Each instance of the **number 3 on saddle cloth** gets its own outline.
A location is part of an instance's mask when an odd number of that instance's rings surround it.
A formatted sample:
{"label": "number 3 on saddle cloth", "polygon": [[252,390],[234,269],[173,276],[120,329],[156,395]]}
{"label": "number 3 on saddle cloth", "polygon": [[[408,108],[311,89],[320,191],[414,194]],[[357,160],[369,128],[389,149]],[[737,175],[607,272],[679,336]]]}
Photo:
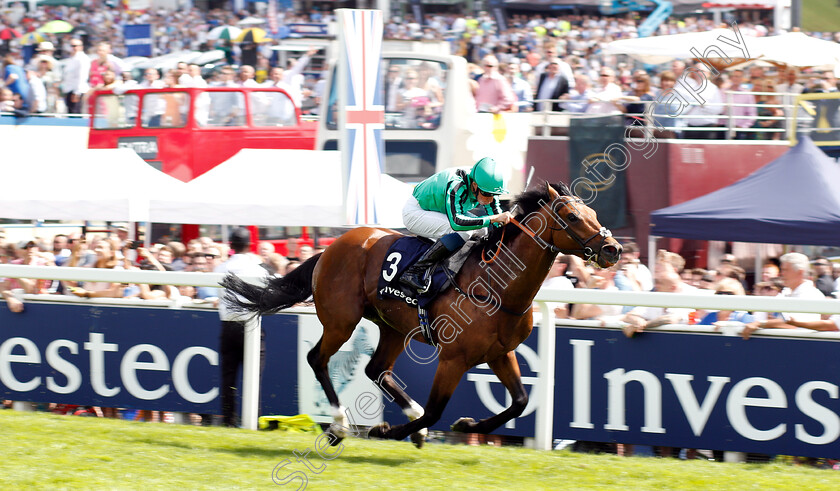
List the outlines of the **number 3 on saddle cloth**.
{"label": "number 3 on saddle cloth", "polygon": [[439,293],[443,292],[450,284],[449,276],[458,272],[450,270],[449,275],[443,270],[448,266],[442,263],[435,266],[432,276],[431,287],[424,294],[419,294],[412,288],[401,283],[399,279],[403,272],[416,262],[433,243],[427,239],[413,236],[400,238],[392,244],[387,253],[381,268],[377,287],[379,300],[390,298],[403,301],[407,304],[418,308],[421,331],[428,342],[434,346],[436,345],[431,334],[429,322],[426,309]]}

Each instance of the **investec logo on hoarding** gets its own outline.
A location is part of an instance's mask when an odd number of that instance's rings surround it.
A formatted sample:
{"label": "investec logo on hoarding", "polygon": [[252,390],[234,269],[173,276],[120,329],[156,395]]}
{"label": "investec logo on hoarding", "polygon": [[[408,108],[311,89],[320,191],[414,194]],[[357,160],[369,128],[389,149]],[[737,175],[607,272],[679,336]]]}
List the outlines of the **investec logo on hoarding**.
{"label": "investec logo on hoarding", "polygon": [[[90,386],[98,396],[111,398],[119,395],[123,388],[134,398],[150,401],[160,399],[174,389],[180,397],[191,403],[200,404],[210,402],[218,396],[218,386],[204,392],[197,392],[191,384],[188,375],[189,364],[196,357],[204,358],[209,365],[218,367],[218,352],[203,346],[190,346],[180,351],[171,362],[164,350],[154,344],[136,344],[125,351],[119,363],[119,385],[112,374],[106,375],[106,356],[119,356],[120,346],[116,343],[105,342],[105,334],[90,332],[87,341],[82,344],[81,349],[88,352]],[[82,387],[83,377],[81,369],[70,360],[80,354],[80,343],[67,339],[55,339],[48,344],[42,353],[33,340],[23,337],[11,337],[0,344],[0,383],[11,391],[23,393],[38,391],[43,387],[55,394],[73,394]],[[143,387],[138,378],[138,373],[143,371],[170,372],[172,385],[165,383],[152,387]],[[22,368],[24,363],[30,368],[46,364],[52,372],[61,377],[33,375],[25,377],[16,374],[15,364]],[[141,356],[152,361],[140,361]]]}
{"label": "investec logo on hoarding", "polygon": [[[642,433],[663,434],[668,430],[662,425],[663,391],[672,391],[694,435],[699,438],[707,428],[709,417],[718,405],[724,405],[727,420],[732,429],[744,438],[758,442],[780,439],[792,430],[795,439],[806,444],[825,445],[836,441],[840,435],[840,418],[835,411],[815,401],[814,397],[838,399],[838,385],[822,380],[811,380],[800,384],[794,391],[792,401],[780,384],[770,378],[753,376],[740,379],[726,376],[708,376],[698,386],[708,385],[702,400],[698,400],[698,395],[692,386],[693,374],[664,372],[664,380],[648,370],[614,368],[601,374],[607,382],[607,411],[603,429],[610,431],[632,431],[626,423],[625,395],[628,382],[638,382],[644,390],[644,424],[640,429]],[[596,425],[603,422],[593,420],[592,400],[595,395],[592,391],[592,350],[596,343],[593,339],[570,339],[573,355],[572,394],[572,418],[569,427],[583,430],[596,430]],[[747,415],[748,408],[788,409],[793,405],[805,418],[795,417],[798,422],[791,420],[783,421],[787,414],[778,413],[775,425],[763,428],[756,427]],[[763,392],[763,397],[747,396],[751,392]],[[814,432],[814,428],[821,428],[822,432]],[[810,433],[803,423],[808,423]],[[723,398],[724,389],[729,390]]]}

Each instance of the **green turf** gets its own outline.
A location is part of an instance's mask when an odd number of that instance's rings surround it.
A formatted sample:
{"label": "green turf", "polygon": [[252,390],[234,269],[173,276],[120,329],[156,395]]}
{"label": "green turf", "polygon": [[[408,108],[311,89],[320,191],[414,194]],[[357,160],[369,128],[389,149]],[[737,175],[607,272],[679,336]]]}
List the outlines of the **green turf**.
{"label": "green turf", "polygon": [[840,7],[837,0],[801,0],[802,8],[802,13],[801,18],[803,31],[832,32],[836,32],[840,31]]}
{"label": "green turf", "polygon": [[[753,465],[580,454],[564,451],[543,452],[511,447],[472,447],[461,445],[428,444],[419,450],[406,442],[347,439],[339,457],[326,463],[313,452],[309,457],[315,467],[323,466],[319,475],[310,471],[292,455],[293,450],[303,451],[314,446],[315,435],[133,422],[0,410],[0,481],[6,489],[56,488],[111,489],[158,489],[187,490],[209,488],[275,489],[271,471],[286,458],[293,462],[281,470],[280,478],[293,471],[304,471],[308,477],[308,489],[424,489],[497,489],[527,491],[534,489],[681,489],[693,490],[722,489],[802,489],[840,489],[840,472],[777,464]],[[294,481],[281,488],[296,490],[301,481]]]}

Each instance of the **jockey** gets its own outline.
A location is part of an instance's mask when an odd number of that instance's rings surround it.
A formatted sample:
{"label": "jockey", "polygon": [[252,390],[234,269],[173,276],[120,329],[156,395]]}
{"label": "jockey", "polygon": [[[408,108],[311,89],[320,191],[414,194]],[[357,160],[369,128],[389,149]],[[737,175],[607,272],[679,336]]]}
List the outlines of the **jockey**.
{"label": "jockey", "polygon": [[[403,218],[406,228],[416,235],[439,240],[413,265],[404,272],[399,281],[423,293],[430,287],[431,275],[427,275],[427,270],[460,248],[475,231],[492,223],[500,226],[508,223],[512,215],[501,211],[498,195],[506,193],[507,177],[501,166],[496,163],[494,159],[486,157],[478,161],[471,169],[461,168],[450,168],[437,173],[418,184],[403,208]],[[479,217],[468,212],[481,204],[485,207],[487,215]]]}

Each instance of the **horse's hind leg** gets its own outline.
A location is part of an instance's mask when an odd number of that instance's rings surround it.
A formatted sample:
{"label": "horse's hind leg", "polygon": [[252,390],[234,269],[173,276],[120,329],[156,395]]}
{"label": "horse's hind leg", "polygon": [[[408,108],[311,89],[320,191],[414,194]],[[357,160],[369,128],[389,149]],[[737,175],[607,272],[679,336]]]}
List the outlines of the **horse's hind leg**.
{"label": "horse's hind leg", "polygon": [[335,424],[330,427],[330,432],[338,438],[331,438],[331,444],[336,445],[346,436],[349,425],[345,412],[345,408],[341,406],[330,377],[328,365],[330,359],[351,336],[362,316],[362,308],[360,303],[358,309],[345,306],[341,312],[331,312],[327,309],[319,310],[318,316],[323,326],[323,336],[307,355],[307,359],[331,406]]}
{"label": "horse's hind leg", "polygon": [[[399,377],[393,371],[395,361],[405,348],[405,337],[384,323],[377,323],[380,328],[380,342],[365,370],[366,374],[379,388],[387,399],[397,404],[410,421],[420,418],[424,413],[422,406],[412,399],[404,390],[405,386],[398,383]],[[424,428],[412,435],[412,440],[418,447],[422,446],[428,433],[428,429]]]}
{"label": "horse's hind leg", "polygon": [[452,425],[452,430],[469,433],[489,433],[512,419],[521,415],[528,403],[528,396],[521,379],[521,375],[514,351],[511,351],[488,364],[512,396],[512,404],[499,414],[476,422],[471,418],[461,418]]}

